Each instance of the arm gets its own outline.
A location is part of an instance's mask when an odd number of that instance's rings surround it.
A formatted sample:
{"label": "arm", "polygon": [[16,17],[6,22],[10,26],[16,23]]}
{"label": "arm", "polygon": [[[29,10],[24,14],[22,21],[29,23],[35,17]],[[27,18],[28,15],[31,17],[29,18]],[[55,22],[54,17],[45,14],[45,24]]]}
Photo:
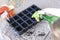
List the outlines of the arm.
{"label": "arm", "polygon": [[[33,19],[34,17],[37,22],[41,21],[38,19],[42,18],[48,21],[50,25],[52,23],[50,22],[57,20],[58,18],[59,16],[60,18],[59,14],[60,10],[59,12],[60,9],[52,8],[45,8],[47,9],[40,10],[35,12],[32,16]],[[49,16],[49,14],[53,15],[54,16]],[[47,16],[47,14],[48,14],[48,15]]]}
{"label": "arm", "polygon": [[44,14],[45,11],[48,15],[49,14],[54,15],[60,17],[60,9],[58,8],[46,8],[40,11],[41,12]]}

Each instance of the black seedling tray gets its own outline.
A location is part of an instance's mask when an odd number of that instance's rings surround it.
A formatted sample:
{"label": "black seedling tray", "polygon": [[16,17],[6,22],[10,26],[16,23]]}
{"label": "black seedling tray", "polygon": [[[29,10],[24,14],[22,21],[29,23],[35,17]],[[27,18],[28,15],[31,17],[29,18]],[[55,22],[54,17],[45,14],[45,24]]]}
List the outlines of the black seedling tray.
{"label": "black seedling tray", "polygon": [[27,31],[29,29],[38,22],[34,19],[30,17],[32,16],[32,15],[35,11],[40,10],[41,10],[41,9],[34,5],[30,6],[32,7],[29,7],[23,11],[9,19],[10,20],[6,20],[10,23],[11,26],[15,28],[20,35]]}

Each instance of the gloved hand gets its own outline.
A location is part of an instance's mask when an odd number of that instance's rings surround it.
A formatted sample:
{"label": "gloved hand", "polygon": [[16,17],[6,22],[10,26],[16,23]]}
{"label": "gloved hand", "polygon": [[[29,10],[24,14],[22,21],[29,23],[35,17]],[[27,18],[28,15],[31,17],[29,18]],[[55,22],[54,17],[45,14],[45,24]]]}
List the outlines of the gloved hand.
{"label": "gloved hand", "polygon": [[[42,19],[47,20],[49,24],[53,23],[55,21],[60,17],[58,12],[60,12],[59,9],[60,11],[60,9],[52,8],[47,8],[45,9],[36,11],[32,16],[33,19],[34,17],[36,21],[39,22],[41,18]],[[49,14],[51,15],[53,16],[49,16]]]}

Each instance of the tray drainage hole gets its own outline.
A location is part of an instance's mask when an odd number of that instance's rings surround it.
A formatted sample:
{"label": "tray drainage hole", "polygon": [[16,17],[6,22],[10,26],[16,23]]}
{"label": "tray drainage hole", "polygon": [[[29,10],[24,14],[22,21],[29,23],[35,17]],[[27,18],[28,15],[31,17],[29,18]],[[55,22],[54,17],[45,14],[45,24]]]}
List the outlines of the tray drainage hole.
{"label": "tray drainage hole", "polygon": [[29,14],[26,16],[30,17],[33,15]]}
{"label": "tray drainage hole", "polygon": [[38,8],[34,5],[31,7],[34,9]]}
{"label": "tray drainage hole", "polygon": [[28,18],[24,16],[23,19],[25,20],[29,19]]}
{"label": "tray drainage hole", "polygon": [[21,20],[17,20],[17,21],[20,25],[23,21]]}
{"label": "tray drainage hole", "polygon": [[12,17],[16,20],[20,17],[17,16]]}
{"label": "tray drainage hole", "polygon": [[26,10],[30,12],[34,9],[29,8]]}
{"label": "tray drainage hole", "polygon": [[28,14],[28,13],[25,9],[23,12],[24,14]]}
{"label": "tray drainage hole", "polygon": [[19,26],[15,29],[18,31],[24,30]]}
{"label": "tray drainage hole", "polygon": [[29,25],[33,23],[31,20],[27,20],[27,22]]}
{"label": "tray drainage hole", "polygon": [[17,15],[21,16],[19,17],[21,17],[25,16],[21,13]]}
{"label": "tray drainage hole", "polygon": [[10,18],[9,22],[12,23],[14,22],[13,18]]}
{"label": "tray drainage hole", "polygon": [[28,25],[26,23],[22,23],[22,25],[25,29]]}
{"label": "tray drainage hole", "polygon": [[19,25],[15,22],[13,23],[12,24],[13,27],[15,27]]}

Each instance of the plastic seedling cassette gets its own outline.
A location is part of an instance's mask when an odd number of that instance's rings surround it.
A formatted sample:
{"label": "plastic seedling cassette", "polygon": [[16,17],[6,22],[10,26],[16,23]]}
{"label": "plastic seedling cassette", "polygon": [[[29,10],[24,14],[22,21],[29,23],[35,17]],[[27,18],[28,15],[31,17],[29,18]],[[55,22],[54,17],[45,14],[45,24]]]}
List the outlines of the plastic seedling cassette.
{"label": "plastic seedling cassette", "polygon": [[7,20],[11,26],[15,28],[20,35],[27,31],[29,29],[36,24],[37,24],[37,21],[33,18],[31,17],[34,12],[38,10],[42,10],[41,9],[34,5],[33,5],[29,7],[23,11],[10,18],[8,19],[10,20]]}

